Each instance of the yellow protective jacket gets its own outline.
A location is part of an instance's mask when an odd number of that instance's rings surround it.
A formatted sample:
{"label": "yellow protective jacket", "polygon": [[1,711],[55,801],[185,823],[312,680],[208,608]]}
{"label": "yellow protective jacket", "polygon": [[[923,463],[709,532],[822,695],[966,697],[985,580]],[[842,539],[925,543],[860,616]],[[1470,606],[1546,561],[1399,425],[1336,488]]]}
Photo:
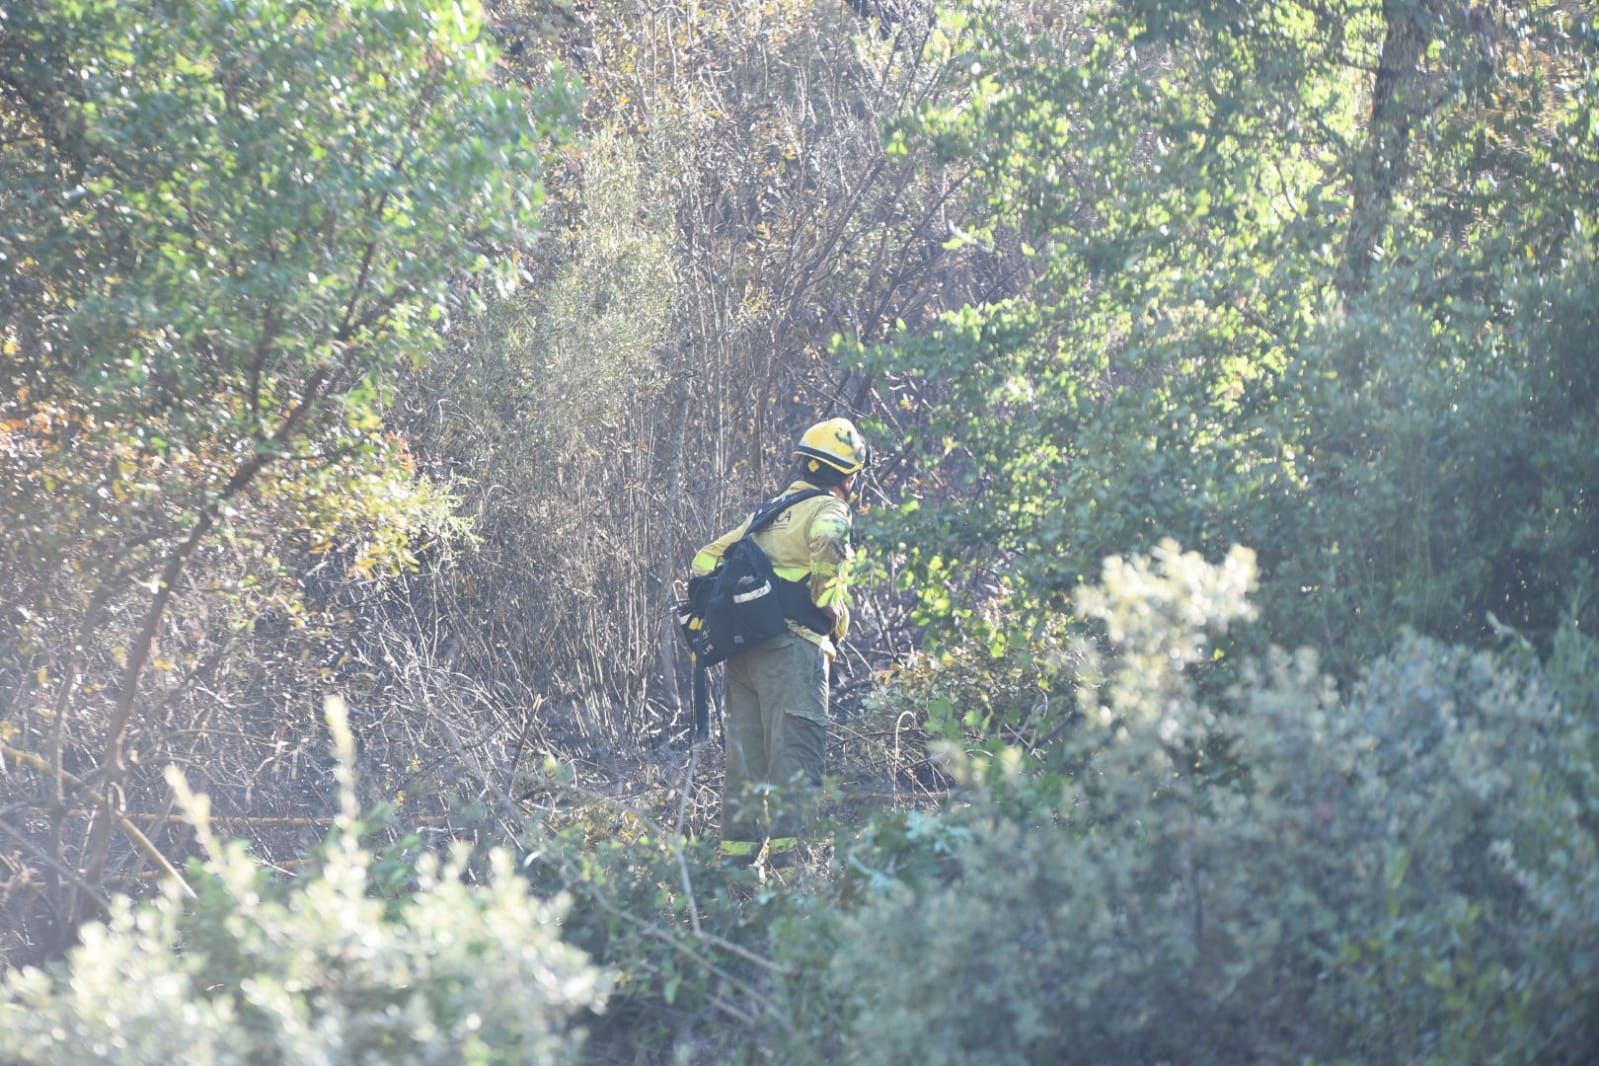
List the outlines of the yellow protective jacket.
{"label": "yellow protective jacket", "polygon": [[[795,621],[788,622],[792,632],[821,646],[830,657],[837,652],[829,636],[842,640],[847,635],[849,620],[847,587],[848,567],[852,554],[849,542],[852,515],[846,503],[830,492],[793,505],[777,516],[768,527],[754,534],[755,543],[768,555],[778,576],[791,581],[808,581],[813,602],[819,607],[833,611],[836,622],[832,635],[821,634]],[[699,550],[692,561],[692,571],[697,575],[710,574],[728,549],[744,536],[749,524],[749,519]],[[800,479],[789,486],[782,496],[820,488]]]}

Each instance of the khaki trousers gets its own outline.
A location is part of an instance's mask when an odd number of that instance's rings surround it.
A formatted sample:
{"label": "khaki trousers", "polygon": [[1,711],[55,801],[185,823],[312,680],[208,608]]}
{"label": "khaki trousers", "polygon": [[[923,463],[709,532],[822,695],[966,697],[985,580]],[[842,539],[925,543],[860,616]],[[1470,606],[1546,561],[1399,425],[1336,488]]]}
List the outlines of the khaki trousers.
{"label": "khaki trousers", "polygon": [[[825,655],[817,645],[791,633],[782,635],[727,661],[724,727],[726,766],[723,794],[723,841],[757,845],[770,839],[773,853],[791,847],[811,820],[815,797],[824,770],[828,697],[828,676]],[[751,848],[725,847],[728,852],[742,852]]]}

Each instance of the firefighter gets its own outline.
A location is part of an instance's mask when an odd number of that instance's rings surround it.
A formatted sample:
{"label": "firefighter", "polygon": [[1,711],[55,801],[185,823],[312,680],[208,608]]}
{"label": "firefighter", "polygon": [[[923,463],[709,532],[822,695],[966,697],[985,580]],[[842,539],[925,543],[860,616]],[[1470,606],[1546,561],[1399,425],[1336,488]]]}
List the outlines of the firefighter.
{"label": "firefighter", "polygon": [[[780,578],[807,584],[811,601],[806,610],[788,615],[787,632],[727,660],[723,727],[726,761],[723,795],[722,854],[734,859],[752,859],[763,849],[775,860],[796,846],[824,770],[830,665],[849,628],[847,565],[850,559],[851,492],[869,457],[866,441],[848,418],[832,418],[810,427],[799,439],[797,479],[782,495],[822,490],[822,494],[794,503],[753,536]],[[695,574],[708,574],[746,531],[748,520],[698,551],[691,565]]]}

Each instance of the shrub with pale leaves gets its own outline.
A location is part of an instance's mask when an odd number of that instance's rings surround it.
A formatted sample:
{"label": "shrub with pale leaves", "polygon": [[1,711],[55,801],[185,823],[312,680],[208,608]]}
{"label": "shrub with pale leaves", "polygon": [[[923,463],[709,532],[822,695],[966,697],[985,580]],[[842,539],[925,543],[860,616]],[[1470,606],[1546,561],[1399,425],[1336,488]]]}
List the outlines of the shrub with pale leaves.
{"label": "shrub with pale leaves", "polygon": [[[185,796],[209,858],[196,869],[199,900],[191,902],[176,884],[148,904],[114,901],[108,922],[84,927],[80,943],[58,968],[18,970],[7,977],[0,1000],[0,1045],[21,1062],[350,1064],[570,1062],[582,1044],[582,1013],[604,1006],[609,977],[582,952],[559,939],[564,902],[537,899],[504,850],[490,853],[485,876],[475,875],[463,850],[443,862],[427,854],[417,862],[415,890],[398,899],[384,900],[372,888],[372,856],[356,842],[350,737],[335,702],[330,718],[340,749],[344,815],[319,870],[285,890],[273,892],[242,844],[221,845],[208,834],[202,797]],[[172,774],[180,796],[188,789]]]}

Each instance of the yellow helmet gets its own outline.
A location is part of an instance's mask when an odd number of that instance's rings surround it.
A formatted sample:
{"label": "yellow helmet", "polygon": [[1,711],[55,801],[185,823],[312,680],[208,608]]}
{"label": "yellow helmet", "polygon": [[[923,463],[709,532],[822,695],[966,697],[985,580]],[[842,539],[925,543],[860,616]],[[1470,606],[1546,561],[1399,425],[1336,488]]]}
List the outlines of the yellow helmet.
{"label": "yellow helmet", "polygon": [[840,417],[814,424],[802,435],[795,451],[810,460],[807,466],[813,472],[819,469],[818,464],[823,464],[844,475],[859,473],[868,463],[868,448],[865,440],[850,420]]}

